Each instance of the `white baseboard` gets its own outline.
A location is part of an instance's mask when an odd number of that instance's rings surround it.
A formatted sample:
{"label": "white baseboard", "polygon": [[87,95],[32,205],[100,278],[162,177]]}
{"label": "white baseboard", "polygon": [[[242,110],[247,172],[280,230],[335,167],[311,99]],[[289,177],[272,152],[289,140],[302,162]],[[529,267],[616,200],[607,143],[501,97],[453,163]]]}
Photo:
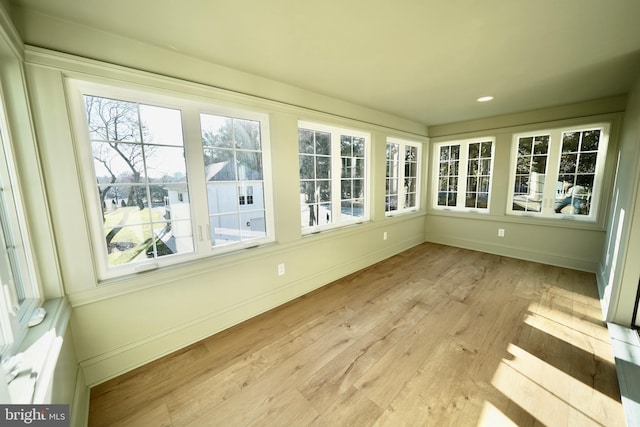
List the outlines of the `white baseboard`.
{"label": "white baseboard", "polygon": [[440,235],[430,235],[428,232],[425,237],[427,242],[435,243],[488,253],[503,256],[567,268],[594,273],[598,270],[599,263],[591,260],[568,257],[564,254],[539,251],[504,245],[488,244],[484,242],[448,237]]}

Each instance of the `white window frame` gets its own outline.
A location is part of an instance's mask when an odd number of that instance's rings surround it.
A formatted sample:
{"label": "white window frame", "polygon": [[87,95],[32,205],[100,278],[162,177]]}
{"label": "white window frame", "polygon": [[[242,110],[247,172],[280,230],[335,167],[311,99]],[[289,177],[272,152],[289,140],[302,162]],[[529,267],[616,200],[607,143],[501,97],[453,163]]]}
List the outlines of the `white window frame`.
{"label": "white window frame", "polygon": [[[0,92],[0,135],[2,146],[0,153],[0,205],[2,222],[0,232],[0,264],[2,285],[0,291],[0,357],[14,352],[28,331],[28,323],[34,310],[42,304],[41,291],[37,283],[37,276],[34,268],[35,264],[27,226],[26,218],[12,145],[12,141],[5,112],[4,98]],[[24,297],[19,302],[18,294]]]}
{"label": "white window frame", "polygon": [[[234,106],[211,99],[203,101],[202,97],[192,97],[185,94],[163,91],[152,91],[120,83],[107,83],[69,78],[66,83],[75,140],[75,145],[83,188],[86,214],[91,237],[98,281],[102,282],[160,268],[176,265],[195,260],[266,244],[275,241],[270,139],[269,114],[262,112]],[[117,266],[109,266],[106,246],[104,240],[102,218],[90,144],[83,98],[84,94],[181,110],[181,114],[188,181],[191,225],[194,247],[194,252],[159,257],[149,261],[132,262]],[[203,154],[200,114],[218,115],[260,122],[264,192],[266,236],[248,241],[240,241],[220,246],[212,246]]]}
{"label": "white window frame", "polygon": [[[467,139],[442,141],[433,143],[432,160],[432,200],[431,205],[434,210],[479,213],[486,214],[490,213],[492,191],[494,176],[494,171],[496,138],[493,136],[484,136]],[[491,153],[487,203],[487,208],[470,207],[466,207],[467,184],[469,160],[468,148],[471,143],[491,142]],[[455,206],[444,206],[438,204],[439,194],[440,168],[440,148],[444,146],[454,146],[456,145],[460,146],[458,177],[458,185]]]}
{"label": "white window frame", "polygon": [[[418,142],[392,137],[388,137],[386,144],[387,148],[386,163],[385,208],[385,215],[389,217],[395,215],[419,210],[421,205],[421,182],[422,178],[421,174],[422,156],[422,144]],[[405,185],[406,159],[405,155],[407,147],[411,147],[416,148],[416,174],[415,203],[412,207],[406,205],[407,190]],[[395,176],[398,180],[397,187],[397,204],[396,209],[391,209],[388,200],[390,193],[389,183],[390,175],[389,176],[390,169],[395,167]],[[388,146],[392,144],[398,145],[398,160],[394,165],[390,162]]]}
{"label": "white window frame", "polygon": [[[524,132],[514,134],[512,141],[510,171],[506,214],[525,217],[534,217],[559,220],[573,220],[585,222],[597,222],[602,187],[605,183],[605,166],[611,128],[611,122],[597,122],[584,124],[549,128]],[[596,168],[594,176],[594,187],[591,193],[589,215],[560,213],[555,213],[555,202],[559,195],[557,182],[561,174],[559,170],[562,151],[562,134],[572,132],[579,132],[597,129],[601,129],[601,138],[598,145]],[[551,176],[557,178],[549,180],[545,178],[542,191],[541,204],[541,212],[513,210],[514,200],[514,193],[516,178],[516,167],[519,139],[538,136],[549,135],[549,145],[546,168],[546,176]]]}
{"label": "white window frame", "polygon": [[[305,226],[301,224],[301,230],[303,235],[311,234],[326,230],[338,228],[354,224],[362,223],[370,220],[370,181],[371,177],[370,168],[371,167],[370,152],[371,137],[370,133],[364,131],[343,127],[323,124],[315,122],[299,120],[298,125],[298,129],[308,129],[314,131],[329,133],[331,136],[330,172],[331,188],[331,222],[327,224],[321,224],[310,226]],[[363,216],[353,219],[345,219],[341,213],[341,172],[342,168],[340,144],[342,135],[352,136],[364,139],[364,167],[365,171],[364,184],[364,199]],[[301,199],[301,218],[302,220],[302,205],[303,201]]]}

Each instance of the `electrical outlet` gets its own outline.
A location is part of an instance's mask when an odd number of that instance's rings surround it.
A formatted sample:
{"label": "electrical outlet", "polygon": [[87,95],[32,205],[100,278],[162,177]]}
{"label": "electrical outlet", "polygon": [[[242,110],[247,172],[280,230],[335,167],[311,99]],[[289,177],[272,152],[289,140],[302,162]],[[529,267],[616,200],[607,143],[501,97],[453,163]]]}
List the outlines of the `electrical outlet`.
{"label": "electrical outlet", "polygon": [[498,231],[498,237],[504,237],[505,235],[505,230],[501,228],[499,228]]}
{"label": "electrical outlet", "polygon": [[387,240],[387,236],[388,237],[386,230],[384,233],[383,231],[383,240]]}
{"label": "electrical outlet", "polygon": [[285,265],[284,263],[280,263],[279,265],[278,263],[278,275],[281,276],[285,274]]}

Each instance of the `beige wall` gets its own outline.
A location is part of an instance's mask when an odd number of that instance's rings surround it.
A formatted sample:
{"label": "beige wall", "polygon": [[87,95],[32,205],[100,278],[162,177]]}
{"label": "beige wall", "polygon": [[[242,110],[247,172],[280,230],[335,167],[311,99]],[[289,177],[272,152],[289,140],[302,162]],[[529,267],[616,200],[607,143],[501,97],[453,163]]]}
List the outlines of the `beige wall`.
{"label": "beige wall", "polygon": [[[625,96],[605,99],[479,120],[429,127],[429,134],[432,142],[461,140],[479,136],[495,136],[496,141],[490,210],[489,214],[455,213],[427,208],[425,235],[427,241],[435,242],[592,272],[596,272],[600,264],[606,235],[606,222],[609,206],[609,196],[613,182],[615,167],[617,161],[616,148],[618,129],[626,100]],[[510,169],[510,157],[513,134],[519,132],[598,122],[611,120],[612,124],[602,196],[599,205],[599,215],[596,223],[588,223],[566,220],[531,218],[507,215]],[[498,237],[498,228],[505,229],[505,237]]]}
{"label": "beige wall", "polygon": [[[26,67],[35,124],[61,271],[66,292],[73,306],[72,329],[78,358],[88,385],[96,384],[295,298],[332,281],[422,242],[424,238],[424,211],[386,219],[384,211],[386,137],[391,136],[426,142],[426,128],[384,114],[384,120],[394,128],[375,124],[379,119],[378,114],[352,105],[348,107],[359,120],[317,111],[321,109],[341,110],[346,104],[337,101],[334,109],[325,98],[317,108],[309,109],[165,77],[147,74],[49,51],[27,48]],[[80,169],[75,154],[74,138],[67,108],[65,81],[67,77],[92,79],[96,76],[120,84],[137,84],[169,91],[180,96],[204,98],[259,110],[269,114],[273,176],[276,242],[266,246],[206,259],[160,271],[150,272],[102,284],[97,281],[84,206]],[[297,122],[301,119],[344,125],[370,132],[372,136],[372,219],[367,223],[304,237],[300,233],[298,173]],[[282,262],[286,267],[286,275],[278,276],[276,266]],[[172,52],[167,52],[167,64],[174,60]],[[412,133],[416,128],[422,129],[423,135]],[[389,240],[382,240],[383,232],[387,232]]]}
{"label": "beige wall", "polygon": [[608,320],[626,326],[630,325],[637,287],[640,276],[640,217],[637,201],[640,194],[638,184],[640,177],[639,161],[640,157],[640,76],[633,89],[629,94],[624,123],[621,134],[619,148],[615,154],[620,159],[616,172],[616,181],[611,196],[613,201],[611,206],[605,252],[604,252],[599,273],[599,283],[605,296],[604,303]]}

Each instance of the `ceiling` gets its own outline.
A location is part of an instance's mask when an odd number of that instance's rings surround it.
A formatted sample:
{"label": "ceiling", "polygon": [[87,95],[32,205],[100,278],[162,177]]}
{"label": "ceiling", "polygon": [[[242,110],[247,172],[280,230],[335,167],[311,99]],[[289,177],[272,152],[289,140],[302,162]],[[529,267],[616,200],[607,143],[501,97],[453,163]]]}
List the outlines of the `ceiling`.
{"label": "ceiling", "polygon": [[[124,36],[240,70],[431,125],[467,120],[599,98],[626,93],[640,74],[640,0],[388,0],[232,0],[10,0],[15,14],[30,10]],[[487,95],[495,96],[492,102],[478,103],[475,99]]]}

